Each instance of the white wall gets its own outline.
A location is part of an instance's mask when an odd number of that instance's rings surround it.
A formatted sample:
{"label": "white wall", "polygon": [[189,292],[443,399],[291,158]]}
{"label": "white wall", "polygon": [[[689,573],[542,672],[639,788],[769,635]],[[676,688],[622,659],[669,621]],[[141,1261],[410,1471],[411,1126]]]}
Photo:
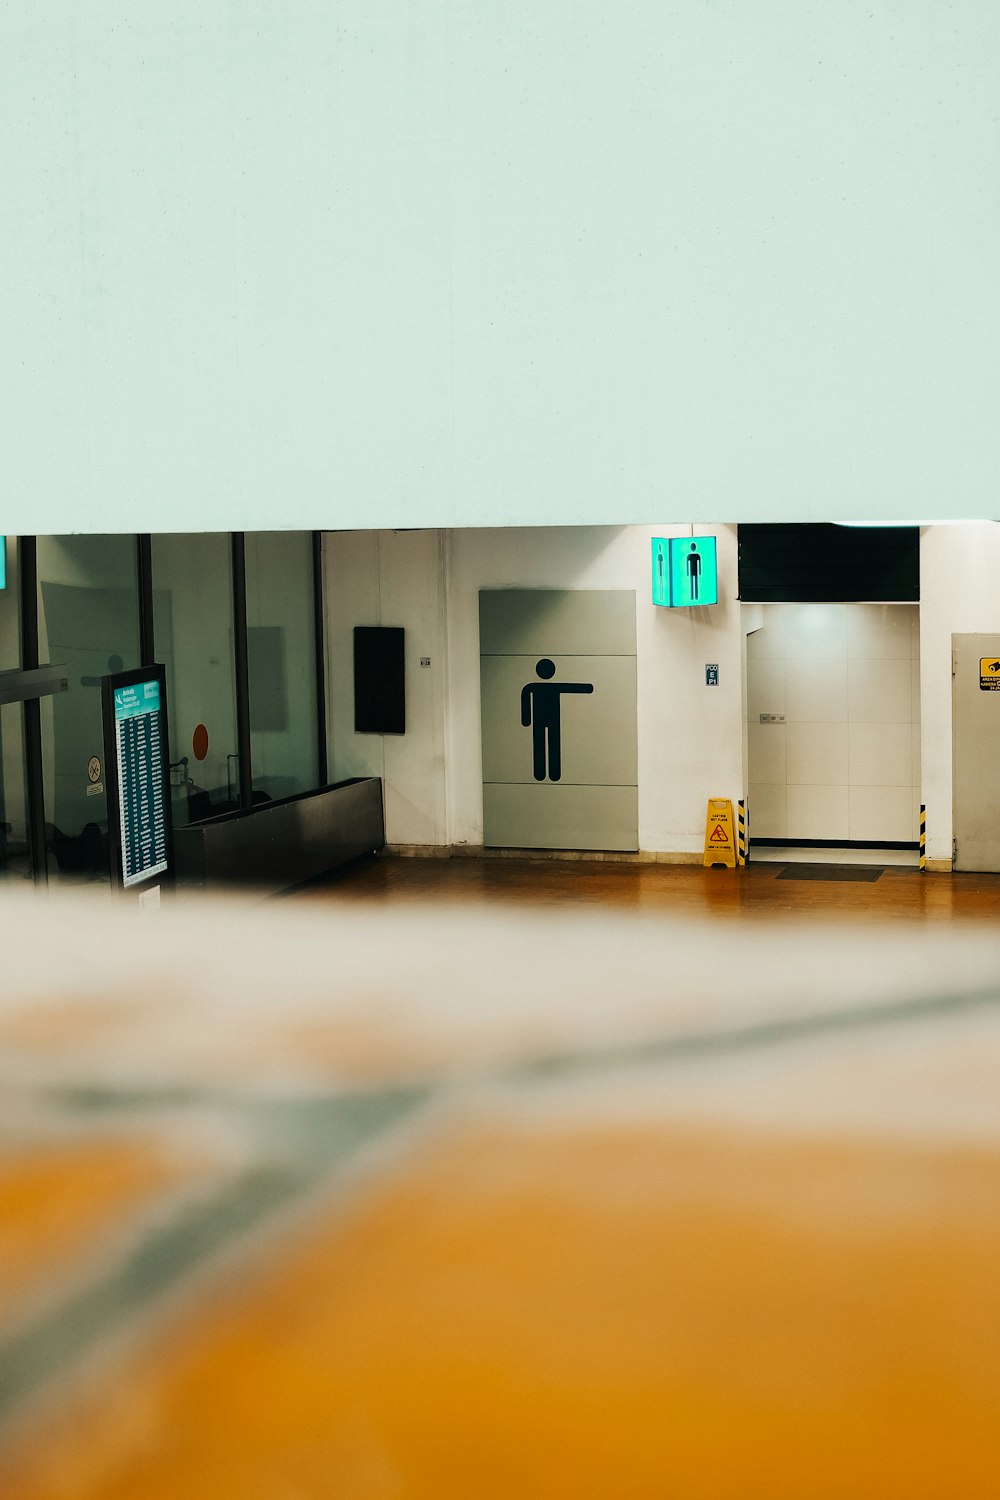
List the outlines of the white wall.
{"label": "white wall", "polygon": [[[917,605],[861,603],[763,604],[761,627],[748,637],[749,798],[752,833],[754,837],[855,841],[916,842],[920,796],[920,704],[919,611]],[[761,713],[784,715],[784,722],[760,723]]]}
{"label": "white wall", "polygon": [[[328,738],[330,779],[373,774],[383,777],[388,843],[442,845],[450,842],[446,803],[445,762],[446,702],[449,681],[445,605],[446,578],[443,534],[433,531],[395,533],[366,531],[330,534],[324,538],[328,679]],[[360,734],[354,732],[353,681],[353,626],[381,624],[405,629],[406,732],[403,736]],[[431,657],[431,667],[420,668],[420,657]]]}
{"label": "white wall", "polygon": [[[694,533],[718,535],[720,603],[696,610],[668,611],[651,605],[651,535],[689,535],[691,526],[465,529],[441,533],[347,533],[326,538],[332,763],[335,775],[381,774],[385,781],[388,843],[481,844],[482,792],[479,668],[478,595],[480,588],[635,589],[637,609],[639,848],[694,856],[702,853],[707,798],[741,796],[743,745],[740,612],[736,597],[736,528],[695,522]],[[353,729],[351,626],[372,623],[403,625],[407,631],[407,733],[404,737],[355,735]],[[705,663],[719,663],[719,687],[705,685]],[[420,655],[431,655],[432,668],[419,668]]]}
{"label": "white wall", "polygon": [[927,821],[926,853],[929,859],[952,860],[952,709],[951,634],[1000,632],[1000,524],[986,523],[975,526],[942,526],[921,530],[921,591],[920,620],[922,691],[922,778]]}
{"label": "white wall", "polygon": [[983,0],[874,5],[826,0],[655,0],[623,5],[602,1],[285,0],[279,5],[136,0],[6,0],[0,11],[0,187],[4,233],[0,307],[5,529],[30,534],[86,528],[134,531],[639,522],[702,513],[749,521],[991,514],[998,483],[1000,197],[997,193],[996,10]]}

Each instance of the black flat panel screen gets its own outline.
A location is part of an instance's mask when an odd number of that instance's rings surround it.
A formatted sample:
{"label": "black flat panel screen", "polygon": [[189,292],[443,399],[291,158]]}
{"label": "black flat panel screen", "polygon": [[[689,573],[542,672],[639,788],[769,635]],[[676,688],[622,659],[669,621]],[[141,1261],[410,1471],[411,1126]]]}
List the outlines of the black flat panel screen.
{"label": "black flat panel screen", "polygon": [[355,732],[403,734],[405,729],[404,650],[404,629],[400,627],[354,627],[354,670]]}
{"label": "black flat panel screen", "polygon": [[739,526],[739,598],[745,602],[914,602],[919,600],[919,527],[854,527],[831,524],[750,524]]}

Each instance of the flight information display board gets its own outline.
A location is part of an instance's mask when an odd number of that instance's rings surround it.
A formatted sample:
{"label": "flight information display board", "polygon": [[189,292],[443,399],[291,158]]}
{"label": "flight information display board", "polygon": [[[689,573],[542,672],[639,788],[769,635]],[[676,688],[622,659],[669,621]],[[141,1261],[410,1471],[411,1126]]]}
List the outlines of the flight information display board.
{"label": "flight information display board", "polygon": [[165,679],[163,666],[152,666],[103,678],[104,728],[110,840],[114,856],[114,869],[120,884],[127,888],[170,874],[172,862],[172,837]]}

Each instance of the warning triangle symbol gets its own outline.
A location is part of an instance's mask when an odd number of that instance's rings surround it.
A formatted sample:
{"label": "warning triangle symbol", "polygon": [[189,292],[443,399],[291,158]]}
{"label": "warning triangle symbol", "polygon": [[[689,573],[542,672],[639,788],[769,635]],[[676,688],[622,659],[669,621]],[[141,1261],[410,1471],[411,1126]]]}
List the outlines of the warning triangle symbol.
{"label": "warning triangle symbol", "polygon": [[727,832],[722,824],[718,824],[713,830],[709,838],[709,842],[729,842],[729,837]]}

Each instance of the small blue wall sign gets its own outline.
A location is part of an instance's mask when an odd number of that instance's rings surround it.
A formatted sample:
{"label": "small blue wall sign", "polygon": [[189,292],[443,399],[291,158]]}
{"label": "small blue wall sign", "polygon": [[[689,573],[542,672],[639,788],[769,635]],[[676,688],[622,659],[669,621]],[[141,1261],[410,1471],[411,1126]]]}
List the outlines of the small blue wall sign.
{"label": "small blue wall sign", "polygon": [[717,686],[719,681],[719,666],[715,663],[706,663],[705,668],[705,677],[707,686]]}

